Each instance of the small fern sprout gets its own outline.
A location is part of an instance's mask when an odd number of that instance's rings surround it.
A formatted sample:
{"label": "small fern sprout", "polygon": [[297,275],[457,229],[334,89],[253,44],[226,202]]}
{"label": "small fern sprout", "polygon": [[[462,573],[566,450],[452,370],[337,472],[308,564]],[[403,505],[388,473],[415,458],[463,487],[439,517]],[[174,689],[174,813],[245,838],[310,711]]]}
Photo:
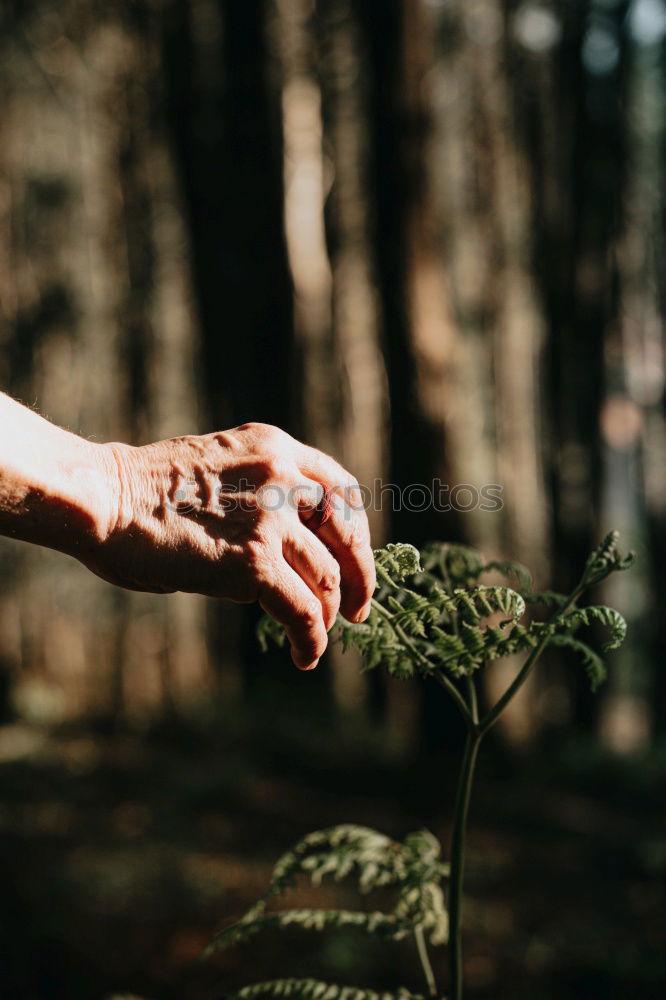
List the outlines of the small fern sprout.
{"label": "small fern sprout", "polygon": [[[594,691],[603,681],[607,672],[602,657],[577,634],[592,623],[606,627],[610,635],[602,651],[613,650],[622,644],[628,626],[618,611],[602,605],[578,606],[581,596],[613,573],[630,568],[635,556],[618,554],[618,534],[612,531],[590,556],[574,589],[567,595],[551,591],[533,592],[529,570],[512,561],[486,561],[480,553],[466,546],[431,541],[420,553],[409,544],[391,544],[374,552],[378,583],[367,622],[354,624],[339,616],[332,634],[347,648],[354,646],[360,651],[365,670],[383,666],[395,677],[410,678],[417,674],[440,684],[452,697],[466,724],[467,735],[454,810],[446,902],[440,885],[448,871],[439,859],[439,846],[429,833],[411,834],[401,845],[372,830],[347,825],[310,834],[276,864],[269,889],[241,921],[217,936],[209,951],[245,940],[265,927],[294,924],[315,931],[348,925],[395,941],[414,934],[430,998],[438,995],[425,940],[435,946],[448,942],[450,1000],[462,999],[461,909],[466,825],[475,768],[481,742],[528,678],[546,647],[567,648],[579,656]],[[300,872],[317,884],[322,878],[356,876],[360,891],[395,885],[399,901],[391,912],[289,910],[268,913],[265,908],[272,897],[282,895]],[[313,981],[288,979],[250,986],[237,995],[238,1000],[267,996],[329,1000],[416,1000],[405,989],[389,995]],[[484,715],[479,711],[478,676],[502,658],[518,655],[524,658],[509,686]],[[282,627],[265,618],[258,631],[264,649],[269,641],[285,642]],[[508,584],[500,587],[488,577],[499,575]],[[545,619],[532,617],[533,610],[546,615]]]}
{"label": "small fern sprout", "polygon": [[607,535],[599,546],[588,558],[581,582],[586,589],[602,581],[614,571],[622,571],[631,567],[635,560],[635,553],[631,552],[621,557],[617,550],[619,535],[618,531],[612,531]]}
{"label": "small fern sprout", "polygon": [[420,570],[420,554],[414,546],[406,543],[389,543],[385,548],[375,551],[375,563],[378,581],[390,587],[394,587]]}

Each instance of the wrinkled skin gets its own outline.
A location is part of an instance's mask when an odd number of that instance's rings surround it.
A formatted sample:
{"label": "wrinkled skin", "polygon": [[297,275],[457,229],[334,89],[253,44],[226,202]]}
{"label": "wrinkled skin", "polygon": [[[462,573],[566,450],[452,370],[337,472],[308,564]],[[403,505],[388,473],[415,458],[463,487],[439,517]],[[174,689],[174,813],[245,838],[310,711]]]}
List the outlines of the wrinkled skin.
{"label": "wrinkled skin", "polygon": [[[269,425],[251,423],[224,432],[176,438],[137,448],[122,444],[100,445],[117,484],[106,531],[84,560],[102,578],[125,588],[159,593],[185,591],[244,602],[258,601],[266,612],[286,627],[295,664],[302,669],[312,669],[327,646],[327,636],[339,609],[351,621],[365,620],[376,581],[367,521],[355,480],[333,459]],[[327,491],[325,524],[316,514],[323,488]]]}

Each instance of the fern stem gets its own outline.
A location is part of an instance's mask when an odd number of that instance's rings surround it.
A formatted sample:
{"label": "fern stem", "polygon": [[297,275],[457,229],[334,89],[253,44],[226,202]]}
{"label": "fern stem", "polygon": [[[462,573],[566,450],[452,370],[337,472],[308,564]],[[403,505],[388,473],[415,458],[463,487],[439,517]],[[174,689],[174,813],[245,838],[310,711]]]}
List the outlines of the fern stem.
{"label": "fern stem", "polygon": [[409,650],[417,661],[427,670],[429,674],[434,676],[441,685],[445,687],[456,703],[469,729],[473,724],[469,709],[465,700],[459,691],[446,675],[436,669],[435,665],[421,651],[402,628],[393,619],[392,615],[384,608],[382,604],[373,597],[372,605],[385,619],[390,625],[396,635]]}
{"label": "fern stem", "polygon": [[479,731],[470,731],[467,736],[455,804],[450,856],[451,862],[448,899],[449,919],[449,1000],[461,1000],[463,993],[463,976],[461,920],[462,892],[465,856],[465,841],[470,799],[478,752],[482,737]]}
{"label": "fern stem", "polygon": [[417,948],[427,985],[429,996],[433,998],[437,998],[437,987],[435,977],[429,957],[422,926],[414,927],[414,932]]}
{"label": "fern stem", "polygon": [[471,718],[474,726],[478,726],[479,721],[478,702],[476,687],[473,677],[468,675],[466,678],[466,683],[468,695]]}

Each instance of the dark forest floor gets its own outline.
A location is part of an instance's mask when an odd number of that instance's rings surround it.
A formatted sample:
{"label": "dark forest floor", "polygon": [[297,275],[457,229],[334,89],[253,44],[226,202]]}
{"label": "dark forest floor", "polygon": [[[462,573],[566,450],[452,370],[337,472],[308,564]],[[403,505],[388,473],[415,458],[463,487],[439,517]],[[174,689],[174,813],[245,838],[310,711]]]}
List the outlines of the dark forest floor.
{"label": "dark forest floor", "polygon": [[[135,993],[153,1000],[217,1000],[243,983],[277,975],[312,975],[365,986],[423,988],[411,944],[387,945],[355,934],[267,936],[203,965],[197,959],[215,931],[241,914],[265,886],[272,862],[295,840],[311,829],[344,821],[370,824],[398,837],[427,824],[445,843],[456,760],[446,753],[423,755],[419,762],[395,763],[381,753],[375,736],[344,736],[322,720],[296,725],[264,708],[247,719],[221,717],[203,727],[170,726],[143,736],[99,728],[44,732],[17,725],[0,729],[0,996],[6,1000],[103,1000],[114,992]],[[469,999],[654,998],[666,996],[666,918],[663,889],[666,870],[666,754],[619,762],[582,743],[517,758],[488,745],[474,799],[469,843],[465,949]],[[301,903],[356,905],[352,890],[333,888],[298,892]],[[434,955],[435,968],[444,981],[444,955]]]}

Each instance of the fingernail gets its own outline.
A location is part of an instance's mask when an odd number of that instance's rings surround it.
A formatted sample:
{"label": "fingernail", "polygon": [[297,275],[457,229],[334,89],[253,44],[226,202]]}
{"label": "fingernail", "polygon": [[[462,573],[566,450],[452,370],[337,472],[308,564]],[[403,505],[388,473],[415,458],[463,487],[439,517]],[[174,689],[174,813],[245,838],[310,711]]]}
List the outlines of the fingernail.
{"label": "fingernail", "polygon": [[369,601],[364,607],[360,613],[355,617],[354,621],[357,623],[361,623],[365,621],[368,617],[370,613],[371,609],[371,601]]}

